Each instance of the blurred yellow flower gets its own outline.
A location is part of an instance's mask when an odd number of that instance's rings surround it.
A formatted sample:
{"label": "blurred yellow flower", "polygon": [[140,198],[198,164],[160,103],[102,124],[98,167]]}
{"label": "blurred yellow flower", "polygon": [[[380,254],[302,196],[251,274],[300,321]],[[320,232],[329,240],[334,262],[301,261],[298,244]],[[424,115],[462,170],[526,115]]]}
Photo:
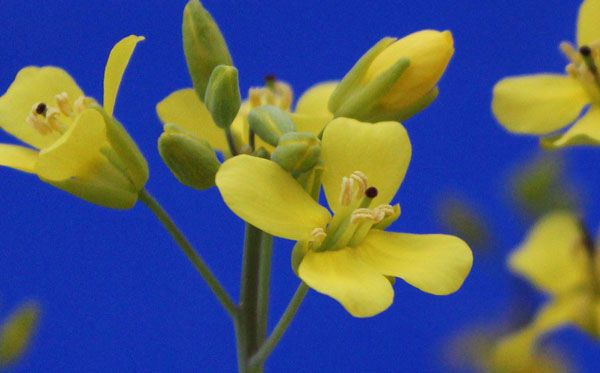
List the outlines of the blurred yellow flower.
{"label": "blurred yellow flower", "polygon": [[104,80],[104,107],[99,107],[92,98],[86,96],[66,71],[56,67],[27,67],[21,70],[8,90],[0,99],[0,127],[30,147],[0,143],[0,165],[6,166],[37,175],[44,181],[93,203],[112,208],[129,208],[135,204],[138,193],[143,187],[149,175],[146,162],[133,141],[122,126],[112,116],[121,80],[136,44],[144,38],[132,35],[123,39],[112,49],[106,66]]}
{"label": "blurred yellow flower", "polygon": [[453,338],[446,352],[445,359],[448,366],[461,371],[472,371],[494,373],[561,373],[574,372],[575,370],[571,362],[556,348],[545,346],[542,350],[538,349],[529,354],[519,354],[515,356],[508,356],[500,361],[494,353],[502,334],[502,331],[489,326],[482,325],[465,331]]}
{"label": "blurred yellow flower", "polygon": [[239,156],[225,162],[217,174],[216,183],[226,203],[232,211],[252,225],[272,235],[299,241],[298,245],[303,249],[297,270],[299,277],[310,287],[339,301],[354,317],[370,317],[387,309],[393,301],[393,286],[387,276],[400,278],[426,292],[438,295],[450,294],[460,288],[472,265],[472,254],[466,243],[456,237],[444,235],[420,235],[385,232],[385,228],[399,217],[400,207],[389,205],[406,173],[411,155],[411,146],[405,130],[398,122],[364,123],[346,118],[338,118],[329,123],[324,132],[322,142],[322,158],[324,166],[322,180],[325,194],[333,216],[304,190],[293,177],[272,161],[249,156]]}
{"label": "blurred yellow flower", "polygon": [[509,258],[509,266],[512,271],[530,281],[536,288],[550,296],[549,301],[538,313],[532,322],[521,330],[506,337],[496,350],[496,360],[508,363],[520,354],[530,354],[542,336],[561,327],[569,325],[575,326],[588,333],[595,338],[600,339],[600,256],[577,217],[568,212],[554,212],[543,217],[533,228],[524,242]]}
{"label": "blurred yellow flower", "polygon": [[[575,121],[577,122],[564,133],[543,138],[542,145],[549,148],[557,148],[576,145],[600,145],[600,77],[598,67],[600,63],[600,0],[584,0],[580,8],[577,29],[577,38],[578,50],[568,42],[561,43],[560,47],[570,62],[566,69],[568,75],[552,74],[542,74],[512,77],[501,80],[494,88],[492,108],[497,120],[510,132],[544,136],[564,128]],[[585,108],[589,109],[579,118]]]}

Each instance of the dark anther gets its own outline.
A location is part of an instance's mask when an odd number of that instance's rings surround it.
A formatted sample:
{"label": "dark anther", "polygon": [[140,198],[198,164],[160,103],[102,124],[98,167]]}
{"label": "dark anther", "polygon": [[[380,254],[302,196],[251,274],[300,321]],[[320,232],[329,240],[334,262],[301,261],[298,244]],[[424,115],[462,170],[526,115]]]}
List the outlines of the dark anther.
{"label": "dark anther", "polygon": [[264,79],[267,85],[270,84],[274,83],[276,80],[276,76],[273,74],[267,74]]}
{"label": "dark anther", "polygon": [[47,105],[44,103],[39,103],[36,108],[35,111],[38,115],[42,115],[46,113],[47,109]]}
{"label": "dark anther", "polygon": [[585,57],[589,57],[591,55],[592,51],[590,47],[588,46],[581,46],[579,50],[580,54]]}
{"label": "dark anther", "polygon": [[368,187],[365,192],[365,196],[368,198],[373,199],[378,196],[378,192],[377,188],[373,187]]}

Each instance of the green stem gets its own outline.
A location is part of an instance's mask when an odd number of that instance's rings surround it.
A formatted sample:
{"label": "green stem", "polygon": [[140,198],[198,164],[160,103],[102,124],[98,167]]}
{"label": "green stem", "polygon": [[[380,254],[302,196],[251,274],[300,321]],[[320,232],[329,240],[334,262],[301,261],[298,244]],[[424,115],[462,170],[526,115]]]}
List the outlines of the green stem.
{"label": "green stem", "polygon": [[269,338],[265,342],[251,358],[249,365],[251,367],[259,366],[264,363],[280,341],[283,335],[289,326],[296,314],[309,289],[309,288],[303,281],[298,287],[295,293],[279,321],[278,322]]}
{"label": "green stem", "polygon": [[228,128],[226,129],[225,130],[225,134],[230,152],[232,157],[237,155],[239,154],[236,148],[232,133],[230,129]]}
{"label": "green stem", "polygon": [[246,351],[247,356],[251,356],[256,350],[257,346],[257,306],[259,277],[258,272],[260,263],[261,245],[262,232],[258,228],[246,223],[246,228],[243,259],[242,278],[240,298],[240,307],[242,328],[245,332],[246,342]]}
{"label": "green stem", "polygon": [[245,329],[243,323],[241,319],[241,315],[237,315],[239,316],[234,319],[234,325],[236,341],[238,368],[239,373],[247,373],[247,363],[248,359],[247,348],[247,339]]}
{"label": "green stem", "polygon": [[215,295],[223,307],[231,317],[235,318],[237,314],[237,307],[219,281],[212,272],[201,256],[195,251],[193,247],[168,214],[147,190],[143,189],[139,194],[139,200],[143,203],[150,209],[176,242],[186,256],[204,280]]}
{"label": "green stem", "polygon": [[268,313],[269,297],[271,262],[273,249],[272,248],[272,236],[266,233],[263,233],[260,250],[259,275],[257,303],[257,341],[259,344],[264,342],[267,333]]}

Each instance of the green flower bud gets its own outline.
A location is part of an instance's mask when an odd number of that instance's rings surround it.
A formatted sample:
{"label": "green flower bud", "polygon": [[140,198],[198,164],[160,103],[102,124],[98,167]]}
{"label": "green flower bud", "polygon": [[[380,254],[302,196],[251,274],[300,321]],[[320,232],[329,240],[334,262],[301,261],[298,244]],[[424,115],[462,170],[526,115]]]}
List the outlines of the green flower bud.
{"label": "green flower bud", "polygon": [[238,80],[238,70],[232,66],[220,65],[213,70],[209,80],[205,95],[206,105],[214,120],[215,124],[224,129],[229,128],[237,115],[241,105],[241,99]]}
{"label": "green flower bud", "polygon": [[194,88],[200,99],[204,102],[206,90],[210,76],[217,65],[233,65],[232,59],[229,53],[228,47],[220,30],[210,14],[198,0],[190,0],[186,6],[183,15],[183,21],[182,30],[184,51],[188,67],[193,83]]}
{"label": "green flower bud", "polygon": [[215,185],[215,176],[220,166],[219,162],[214,151],[208,142],[204,140],[196,138],[183,131],[170,123],[165,126],[165,132],[159,137],[158,144],[159,152],[163,160],[173,174],[182,184],[198,190],[205,190]]}
{"label": "green flower bud", "polygon": [[251,129],[264,141],[273,146],[277,146],[282,135],[295,131],[295,126],[290,117],[289,114],[275,106],[260,106],[251,110],[248,116],[248,121]]}
{"label": "green flower bud", "polygon": [[271,156],[271,159],[293,175],[296,176],[313,168],[320,161],[321,145],[319,140],[314,134],[307,132],[291,132],[285,134],[280,137],[278,145]]}
{"label": "green flower bud", "polygon": [[37,325],[40,311],[38,305],[34,303],[29,303],[22,306],[15,312],[11,315],[9,319],[5,322],[0,331],[0,369],[14,363],[21,357],[27,348]]}

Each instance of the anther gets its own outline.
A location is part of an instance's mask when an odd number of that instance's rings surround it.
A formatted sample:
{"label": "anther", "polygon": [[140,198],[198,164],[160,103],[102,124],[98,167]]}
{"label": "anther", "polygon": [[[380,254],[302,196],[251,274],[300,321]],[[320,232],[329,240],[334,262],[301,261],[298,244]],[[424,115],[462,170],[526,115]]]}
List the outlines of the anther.
{"label": "anther", "polygon": [[315,228],[311,233],[311,241],[317,244],[317,245],[322,243],[325,239],[328,236],[323,228]]}
{"label": "anther", "polygon": [[58,107],[62,113],[66,116],[71,116],[72,112],[72,108],[69,102],[68,94],[65,92],[63,92],[55,96],[56,101]]}
{"label": "anther", "polygon": [[46,104],[42,102],[36,105],[34,110],[36,114],[41,115],[45,115],[48,108]]}

